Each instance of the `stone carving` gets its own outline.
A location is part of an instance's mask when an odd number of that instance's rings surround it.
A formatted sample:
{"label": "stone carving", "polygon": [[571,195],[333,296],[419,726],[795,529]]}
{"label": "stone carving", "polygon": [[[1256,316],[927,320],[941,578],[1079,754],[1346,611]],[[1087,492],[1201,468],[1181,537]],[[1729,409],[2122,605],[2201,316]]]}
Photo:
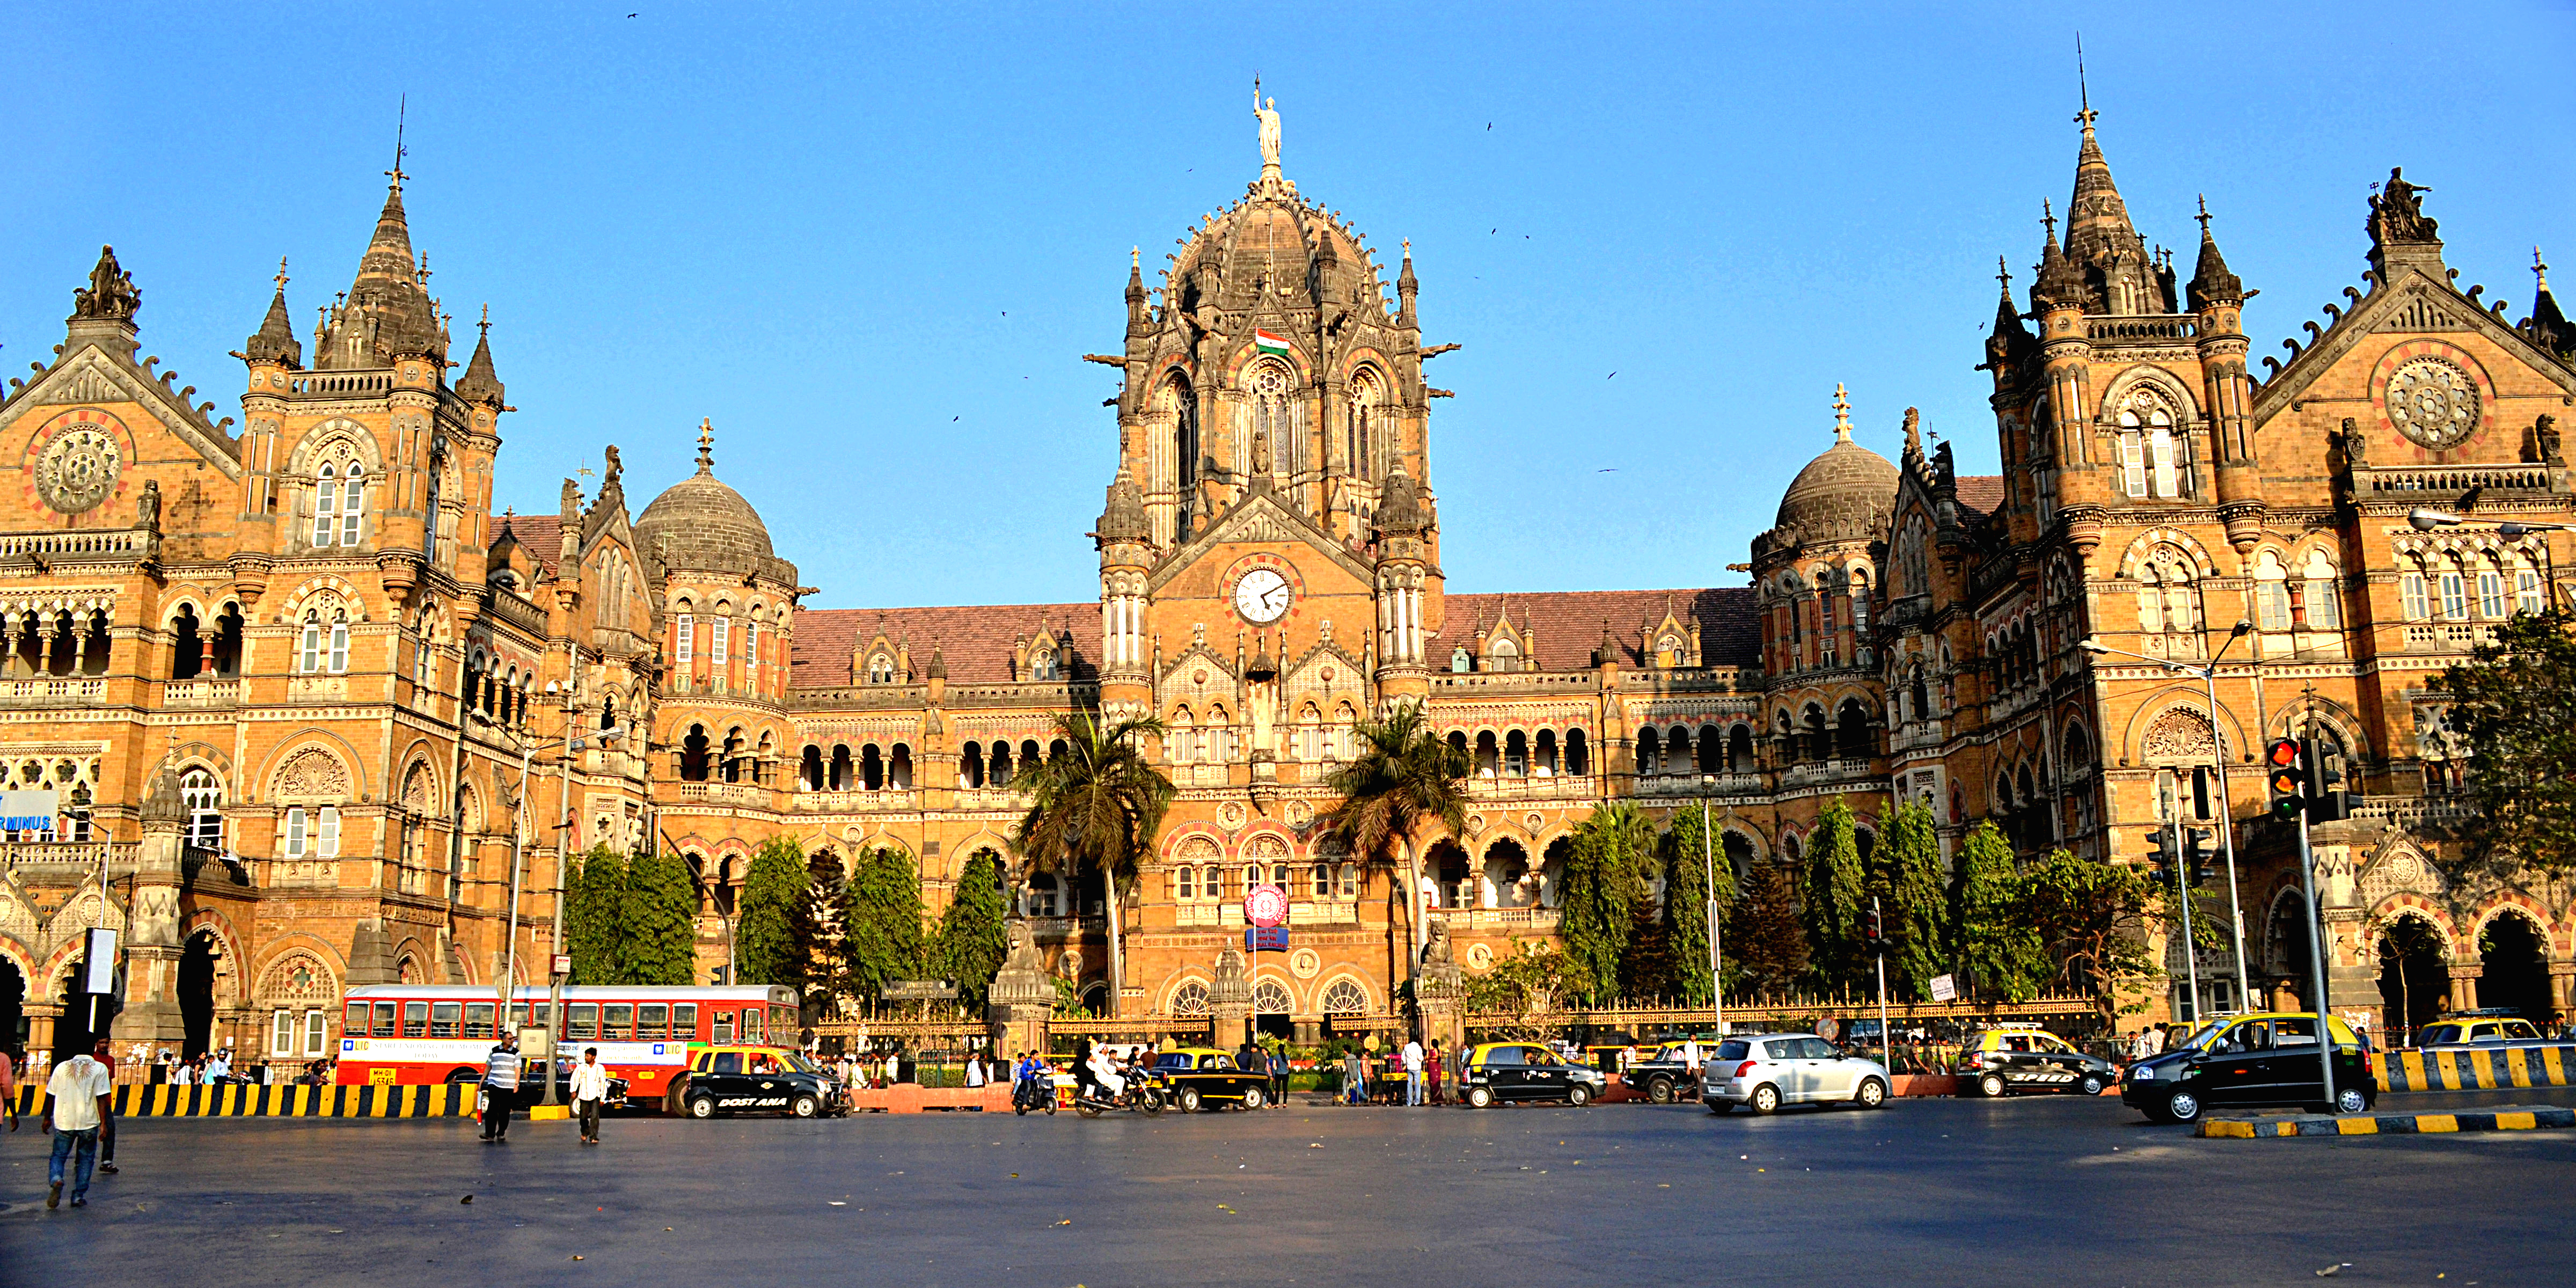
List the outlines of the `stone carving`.
{"label": "stone carving", "polygon": [[2367,440],[2353,417],[2342,418],[2339,439],[2350,469],[2359,470],[2368,468],[2367,450],[2368,446]]}
{"label": "stone carving", "polygon": [[273,963],[263,975],[255,995],[260,1001],[281,1002],[329,1002],[338,999],[339,987],[328,966],[310,952],[291,951]]}
{"label": "stone carving", "polygon": [[157,480],[146,480],[138,504],[137,527],[157,533],[160,527],[161,495]]}
{"label": "stone carving", "polygon": [[417,814],[426,815],[434,812],[435,790],[434,775],[426,763],[415,763],[406,778],[401,797],[403,807]]}
{"label": "stone carving", "polygon": [[2200,713],[2178,708],[2161,714],[2150,726],[2142,742],[2141,754],[2148,762],[2208,762],[2214,756],[2215,748],[2209,723]]}
{"label": "stone carving", "polygon": [[88,423],[75,423],[49,441],[34,465],[34,481],[39,495],[52,509],[65,514],[80,514],[98,506],[113,493],[123,465],[121,452],[113,434]]}
{"label": "stone carving", "polygon": [[2430,355],[2407,360],[2390,375],[2384,395],[2388,418],[2408,438],[2429,448],[2443,448],[2456,444],[2478,428],[2481,404],[2474,384],[2456,363]]}
{"label": "stone carving", "polygon": [[335,755],[315,746],[291,756],[279,772],[275,795],[280,798],[303,798],[340,799],[348,796],[350,780],[346,769]]}
{"label": "stone carving", "polygon": [[2542,460],[2551,464],[2563,464],[2561,437],[2553,415],[2543,414],[2537,417],[2534,427],[2535,442]]}
{"label": "stone carving", "polygon": [[2377,242],[2428,242],[2436,239],[2438,222],[2422,214],[2420,194],[2431,191],[2428,187],[2411,183],[2402,178],[2402,167],[2392,167],[2391,173],[2380,193],[2370,198],[2367,229]]}
{"label": "stone carving", "polygon": [[1281,125],[1280,116],[1275,107],[1275,97],[1266,101],[1261,97],[1256,79],[1254,99],[1255,112],[1258,123],[1258,142],[1265,170],[1276,169],[1280,163]]}
{"label": "stone carving", "polygon": [[140,292],[133,284],[129,273],[121,269],[110,246],[103,245],[86,287],[76,289],[74,319],[111,320],[130,320],[140,308]]}

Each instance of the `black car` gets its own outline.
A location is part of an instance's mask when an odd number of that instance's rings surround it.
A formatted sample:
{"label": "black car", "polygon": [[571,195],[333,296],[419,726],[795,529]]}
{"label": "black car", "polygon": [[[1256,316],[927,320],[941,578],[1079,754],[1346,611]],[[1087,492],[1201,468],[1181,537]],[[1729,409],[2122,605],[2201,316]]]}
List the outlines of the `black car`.
{"label": "black car", "polygon": [[1585,1106],[1606,1087],[1607,1077],[1595,1069],[1566,1062],[1542,1045],[1521,1043],[1485,1043],[1472,1049],[1464,1065],[1463,1094],[1468,1105],[1482,1110],[1499,1101],[1561,1100],[1577,1108]]}
{"label": "black car", "polygon": [[669,1093],[688,1117],[704,1119],[727,1113],[781,1113],[805,1119],[848,1112],[840,1082],[791,1049],[750,1046],[721,1046],[693,1048],[688,1072]]}
{"label": "black car", "polygon": [[2158,1122],[2192,1122],[2210,1110],[2243,1107],[2305,1106],[2336,1113],[2365,1113],[2376,1101],[2376,1083],[2372,1052],[2342,1020],[2330,1017],[2335,1096],[2330,1106],[2324,1093],[2313,1013],[2265,1013],[2213,1021],[2167,1052],[2132,1065],[2121,1085],[2123,1102]]}
{"label": "black car", "polygon": [[1218,1049],[1188,1047],[1160,1053],[1146,1075],[1160,1080],[1170,1101],[1186,1113],[1227,1106],[1258,1110],[1268,1102],[1271,1080],[1268,1074],[1237,1069],[1233,1054]]}
{"label": "black car", "polygon": [[[1683,1098],[1697,1099],[1699,1091],[1699,1074],[1685,1058],[1686,1050],[1684,1044],[1670,1043],[1655,1049],[1652,1053],[1631,1062],[1620,1078],[1624,1085],[1656,1104],[1667,1104]],[[1717,1044],[1710,1042],[1701,1045],[1700,1052],[1704,1058]]]}
{"label": "black car", "polygon": [[1956,1074],[1979,1094],[1990,1098],[2031,1091],[2097,1095],[2118,1080],[2118,1070],[2110,1061],[2081,1051],[2071,1044],[2033,1024],[2014,1023],[1971,1033],[1963,1043]]}

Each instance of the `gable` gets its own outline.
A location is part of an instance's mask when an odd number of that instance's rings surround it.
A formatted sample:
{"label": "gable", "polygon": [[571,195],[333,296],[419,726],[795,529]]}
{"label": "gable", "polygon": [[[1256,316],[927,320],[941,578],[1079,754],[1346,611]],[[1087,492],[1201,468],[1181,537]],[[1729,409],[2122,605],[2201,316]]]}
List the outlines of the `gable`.
{"label": "gable", "polygon": [[204,409],[191,407],[174,387],[176,372],[164,372],[157,381],[126,357],[94,343],[79,345],[0,404],[15,418],[44,409],[90,405],[106,407],[130,405],[234,481],[244,476],[237,444],[219,424],[207,421]]}
{"label": "gable", "polygon": [[2286,366],[2266,357],[2265,362],[2277,367],[2256,391],[2253,414],[2257,429],[2305,398],[2357,352],[2366,364],[2408,335],[2422,335],[2458,339],[2474,337],[2570,394],[2576,396],[2576,373],[2539,350],[2498,315],[2483,308],[2478,300],[2414,267],[2399,269],[2394,280],[2364,296],[2347,287],[2348,308],[2326,305],[2330,326],[2311,332],[2311,340],[2303,349],[2293,343],[2294,354]]}
{"label": "gable", "polygon": [[1222,547],[1243,544],[1301,544],[1319,552],[1362,587],[1374,587],[1375,577],[1371,566],[1321,528],[1278,498],[1276,493],[1256,484],[1255,488],[1217,517],[1204,532],[1173,549],[1151,572],[1147,588],[1150,595],[1161,591],[1165,585]]}

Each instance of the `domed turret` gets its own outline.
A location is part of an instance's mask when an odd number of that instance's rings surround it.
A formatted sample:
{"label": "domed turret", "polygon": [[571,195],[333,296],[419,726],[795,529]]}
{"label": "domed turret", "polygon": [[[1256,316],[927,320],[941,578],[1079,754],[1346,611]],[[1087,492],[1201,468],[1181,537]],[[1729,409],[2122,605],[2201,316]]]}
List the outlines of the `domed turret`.
{"label": "domed turret", "polygon": [[676,569],[716,571],[749,575],[766,572],[775,555],[769,533],[755,509],[737,492],[712,474],[712,428],[702,427],[697,473],[667,489],[648,505],[633,525],[640,548]]}
{"label": "domed turret", "polygon": [[1787,490],[1777,512],[1776,526],[1795,529],[1804,541],[1875,535],[1873,531],[1893,505],[1899,477],[1896,465],[1852,440],[1848,404],[1843,388],[1837,385],[1836,443],[1804,467]]}

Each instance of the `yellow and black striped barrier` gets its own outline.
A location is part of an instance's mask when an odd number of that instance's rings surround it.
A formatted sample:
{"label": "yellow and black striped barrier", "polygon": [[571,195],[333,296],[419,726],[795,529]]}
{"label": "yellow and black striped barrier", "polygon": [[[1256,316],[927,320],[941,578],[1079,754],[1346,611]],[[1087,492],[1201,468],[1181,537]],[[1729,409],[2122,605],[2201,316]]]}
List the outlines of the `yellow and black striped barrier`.
{"label": "yellow and black striped barrier", "polygon": [[2206,1138],[2261,1139],[2301,1137],[2508,1131],[2576,1127],[2576,1108],[2527,1106],[2434,1113],[2288,1117],[2248,1119],[2208,1118],[2200,1123],[2197,1134]]}
{"label": "yellow and black striped barrier", "polygon": [[2378,1063],[2377,1082],[2382,1091],[2443,1091],[2570,1086],[2570,1072],[2576,1072],[2576,1045],[2531,1046],[2422,1050],[2404,1049],[2385,1053]]}
{"label": "yellow and black striped barrier", "polygon": [[[250,1117],[425,1118],[470,1116],[474,1113],[479,1084],[384,1086],[135,1085],[117,1085],[112,1103],[115,1114],[134,1117]],[[18,1090],[18,1112],[23,1116],[40,1113],[45,1095],[42,1085],[22,1085]]]}

